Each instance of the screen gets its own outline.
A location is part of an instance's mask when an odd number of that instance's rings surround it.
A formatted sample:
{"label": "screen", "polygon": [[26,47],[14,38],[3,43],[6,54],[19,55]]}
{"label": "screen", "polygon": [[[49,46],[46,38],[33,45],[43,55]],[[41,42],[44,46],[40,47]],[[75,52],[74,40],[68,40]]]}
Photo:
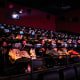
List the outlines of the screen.
{"label": "screen", "polygon": [[4,29],[5,32],[10,32],[9,29]]}
{"label": "screen", "polygon": [[1,26],[0,28],[3,29],[4,29],[4,26]]}
{"label": "screen", "polygon": [[35,33],[32,33],[32,35],[35,35]]}
{"label": "screen", "polygon": [[20,34],[24,34],[24,32],[22,31],[20,31]]}
{"label": "screen", "polygon": [[35,44],[35,48],[41,48],[41,44]]}
{"label": "screen", "polygon": [[15,28],[12,28],[12,30],[15,30]]}

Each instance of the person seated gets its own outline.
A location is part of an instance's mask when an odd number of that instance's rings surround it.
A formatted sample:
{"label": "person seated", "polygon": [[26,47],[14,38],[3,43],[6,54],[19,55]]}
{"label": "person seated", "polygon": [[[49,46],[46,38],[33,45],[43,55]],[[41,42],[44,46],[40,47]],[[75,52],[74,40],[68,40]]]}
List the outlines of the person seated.
{"label": "person seated", "polygon": [[36,55],[35,48],[33,46],[30,50],[30,56],[33,58],[31,59],[36,59]]}
{"label": "person seated", "polygon": [[22,47],[22,45],[20,41],[21,40],[17,40],[15,44],[14,43],[14,47],[20,50]]}
{"label": "person seated", "polygon": [[50,48],[54,48],[52,47],[56,48],[57,46],[55,40],[51,40],[50,47]]}
{"label": "person seated", "polygon": [[34,29],[31,33],[31,37],[32,39],[35,38],[35,33]]}
{"label": "person seated", "polygon": [[26,40],[22,40],[22,49],[20,50],[24,50],[26,46],[27,45]]}
{"label": "person seated", "polygon": [[61,43],[61,47],[62,47],[65,48],[63,47],[67,48],[68,46],[67,42],[62,40]]}
{"label": "person seated", "polygon": [[47,47],[47,46],[44,40],[42,40],[41,43],[41,49],[40,47],[39,52],[41,56],[45,56],[46,54],[45,55]]}
{"label": "person seated", "polygon": [[3,66],[3,64],[7,64],[8,62],[8,51],[7,44],[7,40],[2,39],[2,42],[0,48],[0,62]]}
{"label": "person seated", "polygon": [[67,48],[61,48],[62,54],[65,55],[67,54]]}
{"label": "person seated", "polygon": [[72,48],[73,47],[72,40],[70,39],[68,39],[67,43],[69,48]]}
{"label": "person seated", "polygon": [[57,47],[60,48],[61,46],[61,40],[57,40]]}
{"label": "person seated", "polygon": [[80,40],[77,40],[77,46],[80,50]]}
{"label": "person seated", "polygon": [[21,39],[21,38],[20,34],[17,34],[16,39]]}

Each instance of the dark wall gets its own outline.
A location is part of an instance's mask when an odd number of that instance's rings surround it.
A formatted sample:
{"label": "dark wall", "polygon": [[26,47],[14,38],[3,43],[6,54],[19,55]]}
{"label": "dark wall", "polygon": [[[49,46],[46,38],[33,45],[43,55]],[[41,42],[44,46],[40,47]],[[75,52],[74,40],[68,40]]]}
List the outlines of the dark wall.
{"label": "dark wall", "polygon": [[61,15],[56,16],[56,30],[58,31],[62,30],[60,31],[64,30],[62,31],[68,31],[73,32],[80,33],[80,10],[78,9],[76,10],[74,10]]}
{"label": "dark wall", "polygon": [[[51,14],[50,13],[48,17],[47,14],[48,16],[48,13],[42,12],[38,10],[33,9],[22,6],[17,4],[11,3],[6,3],[5,7],[1,8],[0,9],[0,21],[1,23],[5,23],[10,24],[23,26],[32,27],[43,29],[46,29],[55,31],[55,16]],[[11,13],[13,9],[17,11],[20,11],[18,10],[23,9],[23,12],[20,17],[20,20],[11,20],[6,17],[7,15]],[[13,6],[13,8],[9,8],[9,5],[12,4]],[[28,9],[32,10],[31,11],[30,13]]]}

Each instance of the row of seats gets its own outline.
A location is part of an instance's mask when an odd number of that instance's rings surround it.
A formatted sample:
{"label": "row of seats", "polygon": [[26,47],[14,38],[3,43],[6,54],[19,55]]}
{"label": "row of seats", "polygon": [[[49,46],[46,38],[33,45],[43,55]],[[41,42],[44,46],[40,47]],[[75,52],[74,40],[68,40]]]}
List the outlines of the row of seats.
{"label": "row of seats", "polygon": [[[30,60],[29,58],[29,61],[25,61],[28,59],[24,58],[18,59],[15,63],[15,64],[10,67],[5,68],[5,73],[4,71],[5,75],[12,75],[23,74],[21,73],[25,74],[24,73],[28,73],[28,68],[27,64],[29,63],[30,67],[30,73],[32,71],[33,72],[37,71],[41,71],[52,68],[56,67],[60,67],[69,65],[76,64],[77,62],[77,65],[80,61],[78,62],[76,59],[76,57],[71,59],[71,58],[68,57],[70,56],[62,56],[65,57],[61,59],[60,60],[58,56],[50,56],[46,57],[37,57],[37,59]],[[74,63],[72,63],[73,60]],[[21,61],[22,60],[24,61]],[[27,69],[27,72],[26,71]]]}
{"label": "row of seats", "polygon": [[36,80],[80,80],[80,65],[76,65],[72,66],[69,66],[61,68],[56,69],[52,69],[41,73],[41,74],[38,75],[38,79]]}
{"label": "row of seats", "polygon": [[[16,77],[12,77],[11,79],[11,77],[6,79],[7,80],[7,79],[12,80],[80,80],[80,63],[79,65],[78,64],[74,65],[69,66],[71,65],[57,68],[53,68],[46,70],[34,72],[31,74],[26,75],[28,74],[26,74],[21,76],[21,75]],[[24,78],[24,76],[25,76],[25,77]]]}

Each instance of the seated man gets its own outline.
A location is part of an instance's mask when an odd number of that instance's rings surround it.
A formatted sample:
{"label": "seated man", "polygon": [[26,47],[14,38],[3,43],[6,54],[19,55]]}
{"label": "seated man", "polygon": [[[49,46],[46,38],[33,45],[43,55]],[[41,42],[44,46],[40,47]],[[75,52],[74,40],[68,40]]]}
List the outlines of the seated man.
{"label": "seated man", "polygon": [[45,55],[47,47],[47,46],[44,40],[42,40],[41,43],[41,48],[39,50],[39,54],[40,52],[41,56],[45,56],[46,54]]}

